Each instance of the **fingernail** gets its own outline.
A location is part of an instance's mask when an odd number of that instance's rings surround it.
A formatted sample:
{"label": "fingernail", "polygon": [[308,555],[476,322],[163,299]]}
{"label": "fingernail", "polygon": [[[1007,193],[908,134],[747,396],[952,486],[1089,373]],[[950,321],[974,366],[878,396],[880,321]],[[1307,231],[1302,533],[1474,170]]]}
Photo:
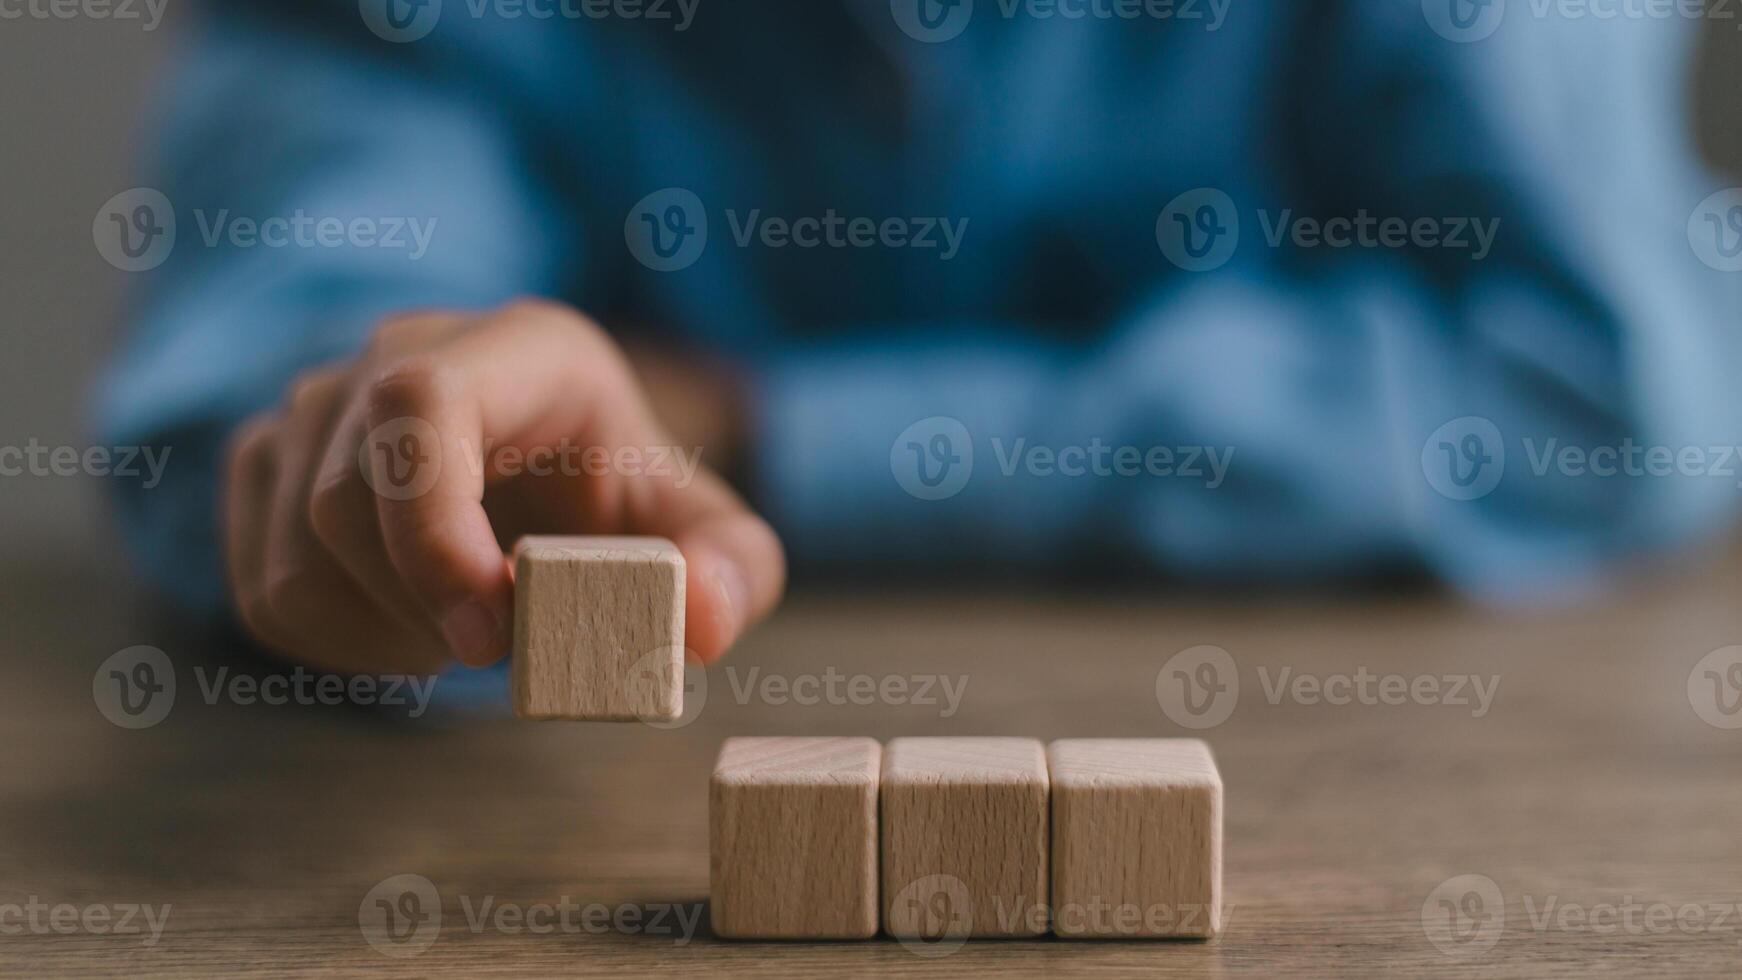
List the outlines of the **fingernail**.
{"label": "fingernail", "polygon": [[496,641],[498,626],[496,618],[482,603],[472,600],[451,609],[441,619],[440,626],[445,639],[453,653],[463,662],[470,664],[488,660],[496,651],[490,648]]}
{"label": "fingernail", "polygon": [[734,563],[723,562],[717,567],[716,576],[731,616],[731,624],[734,630],[742,628],[747,621],[749,613],[749,591],[748,584],[742,573]]}

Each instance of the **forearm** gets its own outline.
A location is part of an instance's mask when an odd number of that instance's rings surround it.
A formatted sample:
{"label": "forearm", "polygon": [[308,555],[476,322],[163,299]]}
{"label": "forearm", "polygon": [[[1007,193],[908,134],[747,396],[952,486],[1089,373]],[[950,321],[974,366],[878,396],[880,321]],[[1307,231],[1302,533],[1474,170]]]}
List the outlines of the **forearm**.
{"label": "forearm", "polygon": [[[1355,265],[1311,282],[1278,278],[1205,277],[1154,301],[1089,351],[1023,350],[975,340],[803,356],[774,370],[759,402],[760,478],[768,511],[799,561],[814,565],[872,563],[920,573],[970,564],[993,569],[1132,569],[1209,579],[1311,579],[1414,567],[1479,591],[1564,584],[1640,548],[1670,544],[1728,518],[1735,496],[1712,479],[1604,480],[1532,467],[1529,449],[1548,442],[1617,446],[1629,439],[1667,445],[1701,445],[1742,434],[1737,399],[1714,386],[1675,387],[1640,350],[1647,336],[1688,358],[1733,363],[1715,293],[1674,326],[1599,313],[1551,285],[1496,279],[1474,311],[1449,307],[1398,262]],[[1429,441],[1448,422],[1473,415],[1491,421],[1504,440],[1505,476],[1479,499],[1459,500],[1442,494]]]}
{"label": "forearm", "polygon": [[[161,486],[121,486],[124,527],[151,578],[190,606],[213,609],[223,596],[215,533],[216,467],[225,438],[241,419],[280,400],[290,379],[312,366],[352,355],[381,317],[421,307],[484,308],[517,294],[548,292],[568,257],[540,186],[520,172],[509,139],[496,121],[437,93],[395,63],[322,43],[266,20],[231,16],[206,26],[169,91],[165,141],[149,179],[174,206],[179,238],[165,263],[139,275],[127,339],[98,392],[97,421],[106,441],[161,446],[174,454]],[[343,229],[337,238],[296,233],[299,223]]]}

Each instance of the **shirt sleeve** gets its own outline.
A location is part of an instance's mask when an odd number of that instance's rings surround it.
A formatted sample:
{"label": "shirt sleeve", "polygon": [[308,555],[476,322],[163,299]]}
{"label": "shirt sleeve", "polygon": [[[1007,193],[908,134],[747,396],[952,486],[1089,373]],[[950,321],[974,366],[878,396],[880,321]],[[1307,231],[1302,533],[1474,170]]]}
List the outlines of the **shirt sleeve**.
{"label": "shirt sleeve", "polygon": [[160,153],[149,178],[173,209],[177,236],[164,264],[135,274],[130,330],[97,395],[97,423],[104,439],[170,454],[160,482],[133,481],[119,487],[120,523],[146,576],[187,607],[217,612],[224,598],[215,501],[223,441],[239,420],[276,402],[294,373],[356,351],[377,318],[406,308],[488,306],[522,293],[549,293],[561,269],[577,264],[575,237],[526,160],[528,145],[513,131],[513,102],[475,89],[451,90],[428,67],[430,59],[464,60],[469,52],[437,35],[420,45],[394,45],[364,33],[354,5],[266,3],[220,6],[199,25],[165,94]]}
{"label": "shirt sleeve", "polygon": [[[1683,95],[1690,31],[1678,21],[1574,22],[1519,13],[1476,44],[1432,32],[1417,5],[1355,2],[1328,5],[1312,73],[1278,94],[1279,164],[1226,175],[1219,188],[1238,241],[1217,268],[1179,269],[1157,248],[1154,292],[1087,344],[1011,344],[1024,325],[930,326],[903,342],[836,346],[797,354],[770,369],[759,408],[761,488],[797,562],[823,565],[870,562],[923,574],[956,567],[1161,572],[1213,581],[1323,578],[1416,569],[1501,599],[1583,587],[1621,556],[1680,545],[1731,518],[1738,498],[1739,395],[1735,273],[1706,256],[1690,227],[1717,186],[1693,163]],[[1293,215],[1432,218],[1438,244],[1419,237],[1396,247],[1304,247],[1288,230]]]}

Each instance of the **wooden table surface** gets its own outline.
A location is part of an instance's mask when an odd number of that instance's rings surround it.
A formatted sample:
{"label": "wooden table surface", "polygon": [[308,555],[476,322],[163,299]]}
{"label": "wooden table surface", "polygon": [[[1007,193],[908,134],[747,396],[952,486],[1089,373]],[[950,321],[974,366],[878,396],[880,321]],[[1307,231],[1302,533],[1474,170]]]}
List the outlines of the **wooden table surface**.
{"label": "wooden table surface", "polygon": [[[7,647],[0,659],[0,722],[10,749],[0,767],[0,975],[264,976],[843,975],[1447,976],[1606,975],[1737,976],[1742,966],[1742,733],[1723,659],[1701,660],[1742,638],[1742,560],[1721,555],[1598,599],[1545,611],[1495,613],[1440,597],[1227,599],[1157,594],[1069,598],[799,597],[710,676],[705,707],[687,726],[532,724],[491,717],[394,722],[356,709],[209,703],[203,690],[225,653],[157,620],[111,570],[44,566],[0,578]],[[707,887],[706,782],[718,744],[729,734],[1018,734],[1039,737],[1189,735],[1157,698],[1157,676],[1176,653],[1203,644],[1227,650],[1239,683],[1227,720],[1204,730],[1226,779],[1226,933],[1211,943],[974,942],[941,957],[888,941],[848,944],[727,944],[680,927],[700,913]],[[163,723],[136,732],[111,725],[93,701],[93,675],[110,654],[138,643],[162,647],[176,666],[177,700]],[[407,913],[400,875],[422,875],[438,898],[397,939],[363,927],[383,895]],[[1368,682],[1370,695],[1418,684],[1415,703],[1328,704],[1295,686],[1307,674],[1336,694],[1364,673],[1404,679]],[[147,905],[162,914],[160,936],[103,926]],[[793,704],[780,682],[827,696],[831,676],[839,703]],[[862,675],[890,685],[880,703],[853,704]],[[1476,704],[1470,677],[1495,687],[1486,713]]]}

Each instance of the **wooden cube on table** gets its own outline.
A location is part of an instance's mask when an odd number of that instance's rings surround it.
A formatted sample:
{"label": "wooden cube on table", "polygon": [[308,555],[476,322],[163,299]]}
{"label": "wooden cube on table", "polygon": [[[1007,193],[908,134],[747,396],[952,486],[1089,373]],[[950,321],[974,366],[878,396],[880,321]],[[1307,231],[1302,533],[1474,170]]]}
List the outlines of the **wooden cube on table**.
{"label": "wooden cube on table", "polygon": [[711,925],[718,937],[732,939],[863,939],[875,936],[878,926],[878,810],[881,746],[870,738],[820,737],[728,738],[720,752],[710,786],[711,863]]}
{"label": "wooden cube on table", "polygon": [[1048,775],[1044,747],[1034,739],[985,737],[912,737],[892,739],[884,751],[881,797],[884,931],[893,937],[922,939],[1035,936],[1047,932],[1048,872]]}
{"label": "wooden cube on table", "polygon": [[675,545],[662,538],[530,536],[519,540],[515,552],[515,614],[511,685],[515,712],[522,718],[616,721],[676,719],[682,712],[684,648],[685,562]]}
{"label": "wooden cube on table", "polygon": [[1222,827],[1223,785],[1207,744],[1196,739],[1067,739],[1052,742],[1048,749],[1052,796],[1052,896],[1055,934],[1065,938],[1209,938],[1221,929]]}

